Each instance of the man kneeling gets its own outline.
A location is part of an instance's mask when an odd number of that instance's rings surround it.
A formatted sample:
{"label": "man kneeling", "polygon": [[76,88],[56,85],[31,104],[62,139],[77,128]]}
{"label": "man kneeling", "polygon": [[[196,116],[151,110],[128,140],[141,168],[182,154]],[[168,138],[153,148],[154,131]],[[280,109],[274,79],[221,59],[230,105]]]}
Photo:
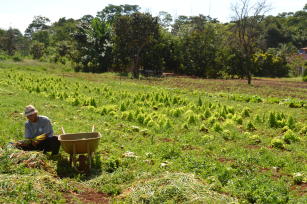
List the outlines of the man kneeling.
{"label": "man kneeling", "polygon": [[48,152],[52,152],[52,155],[55,155],[59,153],[60,143],[58,140],[57,136],[53,136],[53,129],[50,121],[48,117],[38,115],[38,113],[35,107],[31,105],[27,105],[25,109],[24,114],[26,116],[28,120],[25,124],[25,135],[26,140],[20,141],[16,143],[16,147],[23,150],[27,151],[36,150],[43,151],[44,153]]}

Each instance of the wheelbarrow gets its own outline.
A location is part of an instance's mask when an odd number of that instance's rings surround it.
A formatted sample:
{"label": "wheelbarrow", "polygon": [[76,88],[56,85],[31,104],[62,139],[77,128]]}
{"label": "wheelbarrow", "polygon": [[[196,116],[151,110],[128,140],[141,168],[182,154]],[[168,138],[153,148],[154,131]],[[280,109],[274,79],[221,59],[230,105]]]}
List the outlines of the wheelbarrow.
{"label": "wheelbarrow", "polygon": [[[70,155],[69,162],[70,162],[70,166],[72,166],[78,171],[85,171],[90,169],[91,167],[92,156],[99,144],[99,139],[100,141],[101,136],[99,132],[94,132],[94,127],[93,125],[92,132],[76,133],[70,134],[66,134],[64,128],[62,128],[62,130],[63,134],[59,135],[58,138],[64,151]],[[79,155],[78,159],[77,160],[76,156]],[[77,161],[79,164],[79,166],[77,166]],[[87,156],[83,155],[87,153]]]}

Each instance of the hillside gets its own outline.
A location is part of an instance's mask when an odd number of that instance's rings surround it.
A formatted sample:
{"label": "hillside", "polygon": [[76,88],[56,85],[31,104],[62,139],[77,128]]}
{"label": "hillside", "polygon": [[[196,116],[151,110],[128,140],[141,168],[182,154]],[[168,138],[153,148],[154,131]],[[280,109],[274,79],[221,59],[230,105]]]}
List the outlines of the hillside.
{"label": "hillside", "polygon": [[[306,105],[307,87],[306,83],[288,79],[268,79],[262,78],[255,80],[253,86],[247,86],[245,81],[235,80],[211,80],[180,77],[135,80],[112,73],[100,74],[89,74],[69,72],[69,68],[64,72],[62,67],[33,61],[13,62],[0,62],[0,196],[0,203],[34,202],[43,203],[107,203],[113,201],[127,203],[148,203],[179,202],[186,203],[306,203],[307,161],[307,110]],[[48,116],[51,120],[56,134],[61,134],[61,126],[69,133],[90,131],[93,124],[102,136],[91,170],[88,174],[82,174],[69,167],[67,154],[62,150],[57,158],[37,152],[25,152],[9,147],[8,142],[22,139],[25,119],[21,113],[27,104],[34,104],[41,114]]]}

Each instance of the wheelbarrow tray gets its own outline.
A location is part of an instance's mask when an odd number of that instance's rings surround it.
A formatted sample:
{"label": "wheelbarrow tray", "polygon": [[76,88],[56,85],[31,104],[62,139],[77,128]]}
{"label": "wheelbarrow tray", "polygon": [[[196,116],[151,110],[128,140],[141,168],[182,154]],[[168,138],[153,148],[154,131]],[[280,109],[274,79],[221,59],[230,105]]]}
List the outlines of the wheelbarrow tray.
{"label": "wheelbarrow tray", "polygon": [[82,154],[95,152],[99,144],[99,139],[100,141],[101,136],[99,132],[92,132],[88,133],[83,133],[65,134],[59,135],[58,139],[61,143],[61,145],[65,152],[69,154]]}

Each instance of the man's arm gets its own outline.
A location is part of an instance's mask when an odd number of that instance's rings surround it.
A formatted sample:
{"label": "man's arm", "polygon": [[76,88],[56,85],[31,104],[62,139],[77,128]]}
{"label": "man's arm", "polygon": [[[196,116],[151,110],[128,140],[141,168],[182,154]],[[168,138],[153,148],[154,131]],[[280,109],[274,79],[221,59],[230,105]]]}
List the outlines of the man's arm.
{"label": "man's arm", "polygon": [[27,139],[32,139],[34,137],[32,132],[28,123],[25,123],[25,132],[24,137]]}
{"label": "man's arm", "polygon": [[48,118],[45,128],[44,133],[47,134],[48,137],[52,137],[53,135],[53,129],[51,123],[51,122]]}

